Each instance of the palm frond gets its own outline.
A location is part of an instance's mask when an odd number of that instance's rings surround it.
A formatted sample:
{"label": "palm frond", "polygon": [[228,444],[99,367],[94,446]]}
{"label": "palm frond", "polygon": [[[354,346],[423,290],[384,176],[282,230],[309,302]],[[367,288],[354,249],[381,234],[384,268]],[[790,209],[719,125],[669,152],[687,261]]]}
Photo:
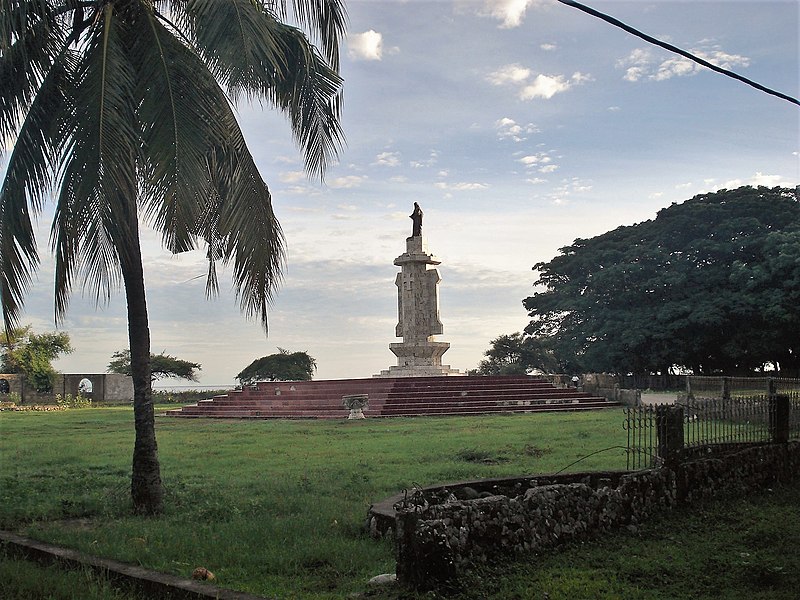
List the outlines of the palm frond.
{"label": "palm frond", "polygon": [[271,79],[264,82],[263,93],[272,99],[274,104],[288,114],[294,135],[304,152],[306,169],[310,172],[323,176],[327,166],[336,158],[344,143],[344,136],[339,120],[339,97],[342,81],[338,74],[328,66],[299,30],[284,25],[280,28],[283,51],[292,67],[276,71]]}
{"label": "palm frond", "polygon": [[65,125],[65,134],[70,144],[63,149],[64,166],[51,237],[56,257],[55,298],[56,318],[60,319],[65,312],[75,273],[79,268],[83,273],[83,284],[95,290],[98,301],[108,296],[119,280],[119,262],[125,249],[137,232],[128,230],[131,214],[135,220],[137,192],[136,158],[140,142],[133,105],[134,73],[127,59],[122,30],[124,15],[116,16],[111,4],[104,6],[104,18],[91,32],[77,68],[71,114]]}
{"label": "palm frond", "polygon": [[52,19],[35,20],[17,36],[12,39],[7,47],[0,51],[0,141],[4,139],[13,139],[20,124],[48,71],[51,63],[51,57],[59,52],[62,46],[63,38],[53,27]]}
{"label": "palm frond", "polygon": [[143,135],[142,174],[146,218],[161,232],[166,246],[174,253],[195,248],[196,225],[213,191],[207,163],[208,149],[224,144],[229,134],[220,119],[220,111],[230,110],[229,101],[202,61],[157,20],[152,13],[139,14],[144,26],[134,28],[141,34],[131,45],[131,54],[137,73],[137,112]]}
{"label": "palm frond", "polygon": [[53,12],[47,0],[0,0],[0,57],[14,44],[16,40],[23,38],[28,30],[40,22],[52,20]]}
{"label": "palm frond", "polygon": [[209,172],[213,180],[215,193],[196,229],[206,242],[209,265],[207,293],[215,294],[217,284],[215,263],[220,260],[225,264],[233,261],[233,277],[234,287],[242,309],[248,317],[258,316],[266,330],[268,323],[267,310],[281,281],[284,263],[283,234],[272,209],[271,196],[248,150],[232,111],[229,109],[219,117],[228,128],[230,134],[225,145],[214,149],[208,156]]}
{"label": "palm frond", "polygon": [[177,13],[179,22],[185,27],[211,72],[236,97],[242,94],[266,98],[286,113],[290,120],[295,138],[304,152],[306,168],[315,175],[323,176],[327,166],[336,158],[343,144],[344,136],[338,121],[342,80],[334,68],[324,60],[300,30],[281,23],[275,15],[248,0],[186,0],[180,3],[183,9]]}
{"label": "palm frond", "polygon": [[276,64],[286,66],[286,58],[281,52],[281,48],[277,42],[278,34],[276,30],[280,23],[275,18],[264,18],[264,12],[260,6],[250,0],[183,0],[180,4],[182,8],[175,16],[187,36],[190,43],[195,46],[213,74],[229,91],[234,99],[244,95],[260,94],[263,81]]}
{"label": "palm frond", "polygon": [[295,16],[300,25],[313,32],[312,40],[319,39],[326,59],[332,69],[338,72],[339,68],[339,44],[346,31],[347,19],[345,4],[340,0],[294,0],[293,4]]}
{"label": "palm frond", "polygon": [[38,265],[38,255],[31,220],[31,212],[35,215],[40,211],[44,196],[51,186],[60,142],[60,128],[67,102],[64,94],[68,88],[69,53],[63,53],[48,71],[27,110],[26,116],[19,130],[14,148],[9,158],[6,173],[0,193],[0,296],[2,296],[3,315],[7,328],[15,323],[22,306],[25,292]]}

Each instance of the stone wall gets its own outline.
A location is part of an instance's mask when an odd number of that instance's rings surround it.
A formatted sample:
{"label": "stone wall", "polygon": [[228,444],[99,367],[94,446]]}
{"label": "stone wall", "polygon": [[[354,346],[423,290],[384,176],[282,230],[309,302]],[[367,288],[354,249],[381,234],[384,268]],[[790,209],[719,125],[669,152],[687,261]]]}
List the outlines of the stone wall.
{"label": "stone wall", "polygon": [[605,374],[591,373],[583,376],[582,379],[583,390],[587,393],[605,398],[608,400],[618,402],[626,406],[639,406],[641,403],[641,391],[637,389],[622,389],[619,384],[617,376]]}
{"label": "stone wall", "polygon": [[18,374],[0,374],[0,380],[6,380],[9,385],[9,392],[19,394],[21,403],[26,405],[43,404],[54,404],[56,394],[77,396],[81,387],[81,382],[89,381],[89,390],[80,393],[94,402],[113,403],[128,403],[133,401],[133,388],[132,379],[126,375],[103,373],[86,373],[84,374],[57,374],[54,379],[52,393],[39,393],[26,383],[24,375]]}
{"label": "stone wall", "polygon": [[507,555],[533,553],[571,541],[591,537],[613,528],[633,527],[656,513],[673,507],[724,494],[737,494],[764,487],[776,481],[787,481],[800,475],[800,442],[741,447],[728,446],[725,453],[713,453],[701,458],[693,458],[674,466],[633,472],[613,478],[596,478],[582,482],[540,484],[536,479],[527,480],[527,488],[513,495],[490,495],[472,500],[457,500],[455,490],[450,490],[447,499],[440,503],[400,503],[396,514],[397,576],[401,582],[419,589],[429,588],[456,577],[465,570]]}

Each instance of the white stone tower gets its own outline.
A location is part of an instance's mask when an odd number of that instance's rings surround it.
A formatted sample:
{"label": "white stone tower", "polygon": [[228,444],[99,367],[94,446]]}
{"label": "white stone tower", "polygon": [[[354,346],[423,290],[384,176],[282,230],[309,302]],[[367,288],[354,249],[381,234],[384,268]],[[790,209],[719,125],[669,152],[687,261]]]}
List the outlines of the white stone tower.
{"label": "white stone tower", "polygon": [[439,316],[438,289],[440,278],[437,269],[429,269],[427,265],[437,265],[441,262],[427,252],[421,233],[422,212],[415,202],[415,209],[411,216],[414,223],[411,237],[406,239],[406,251],[394,260],[394,264],[402,268],[395,281],[398,289],[398,320],[395,335],[403,338],[403,343],[390,343],[389,348],[397,357],[399,364],[381,372],[380,377],[407,377],[461,375],[458,371],[442,364],[442,356],[450,347],[450,343],[433,341],[433,336],[444,332]]}

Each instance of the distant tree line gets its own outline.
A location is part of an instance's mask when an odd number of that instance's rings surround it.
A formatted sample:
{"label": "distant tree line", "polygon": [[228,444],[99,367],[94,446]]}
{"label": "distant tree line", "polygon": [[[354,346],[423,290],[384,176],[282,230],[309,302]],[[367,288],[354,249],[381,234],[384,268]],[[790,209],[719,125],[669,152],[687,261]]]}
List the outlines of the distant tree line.
{"label": "distant tree line", "polygon": [[631,226],[624,226],[591,239],[577,239],[550,261],[537,263],[533,269],[539,274],[535,284],[543,289],[522,301],[532,319],[523,333],[496,338],[478,372],[489,374],[492,369],[506,368],[498,358],[511,341],[524,371],[599,372],[642,374],[676,373],[749,375],[771,368],[790,376],[800,376],[800,206],[797,188],[744,187],[701,195],[658,211],[657,218]]}

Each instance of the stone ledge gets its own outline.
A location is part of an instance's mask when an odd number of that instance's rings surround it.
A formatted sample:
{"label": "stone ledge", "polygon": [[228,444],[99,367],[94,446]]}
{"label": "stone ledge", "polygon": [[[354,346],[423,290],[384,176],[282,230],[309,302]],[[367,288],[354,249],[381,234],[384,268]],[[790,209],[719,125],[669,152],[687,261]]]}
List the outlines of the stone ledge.
{"label": "stone ledge", "polygon": [[12,555],[44,564],[57,564],[70,568],[87,568],[116,584],[121,584],[161,599],[192,600],[214,599],[221,600],[267,600],[263,597],[218,587],[120,562],[93,556],[74,550],[34,540],[6,531],[0,530],[0,545]]}

